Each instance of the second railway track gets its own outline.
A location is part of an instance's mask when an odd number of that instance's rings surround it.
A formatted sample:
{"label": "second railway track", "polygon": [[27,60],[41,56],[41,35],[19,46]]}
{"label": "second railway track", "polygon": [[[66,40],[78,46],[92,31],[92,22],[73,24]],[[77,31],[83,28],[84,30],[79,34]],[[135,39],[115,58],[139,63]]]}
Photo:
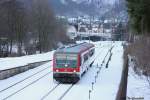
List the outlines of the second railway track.
{"label": "second railway track", "polygon": [[[71,89],[72,91],[72,88],[76,85],[68,84],[53,84],[54,86],[50,87],[52,88],[47,91],[47,93],[46,91],[44,95],[42,94],[40,95],[43,95],[40,100],[47,100],[51,99],[56,100],[62,100],[65,96],[66,98],[67,92],[68,94]],[[7,91],[8,90],[7,88],[11,88],[21,83],[26,80],[30,79],[30,77],[32,77],[36,76],[40,73],[43,72],[43,73],[40,77],[29,83],[25,86],[22,87],[18,90],[17,90],[14,92],[2,98],[2,100],[5,100],[9,98],[18,93],[29,86],[35,83],[44,77],[50,74],[51,73],[53,72],[50,71],[44,72],[45,70],[49,68],[50,67],[46,67],[42,69],[35,73],[30,76],[29,76],[24,79],[23,79],[16,83],[11,86],[10,86],[2,90],[0,90],[0,94],[1,96],[1,92]],[[99,50],[94,60],[96,60],[99,54],[100,55],[102,53],[105,48],[102,48],[100,52]],[[109,50],[110,50],[109,48],[108,51],[106,52],[107,54],[105,55],[108,55]],[[104,60],[106,57],[106,56],[104,56]],[[52,75],[49,76],[52,78]]]}
{"label": "second railway track", "polygon": [[[73,86],[75,86],[75,84],[71,84],[71,85],[65,87],[64,91],[61,93],[59,95],[57,94],[57,97],[54,94],[58,93],[56,91],[59,91],[59,89],[61,90],[62,87],[64,87],[66,84],[61,84],[59,83],[52,88],[52,89],[49,90],[40,100],[49,100],[49,98],[52,98],[53,97],[54,100],[56,99],[56,100],[62,100],[65,96],[73,88]],[[107,52],[102,61],[104,61],[106,59],[106,56],[108,56],[109,51],[110,52],[110,50],[113,46],[112,45],[110,49],[109,48]],[[95,58],[94,60],[96,60],[96,58],[98,58],[100,54],[102,53],[102,51],[105,49],[102,49],[101,52],[98,53],[98,55]],[[55,97],[54,97],[55,96]],[[55,97],[56,97],[56,98]]]}
{"label": "second railway track", "polygon": [[[46,67],[45,67],[37,71],[33,74],[17,82],[13,84],[8,86],[8,87],[5,88],[0,90],[0,98],[1,100],[5,100],[10,97],[14,95],[20,91],[24,89],[38,81],[47,75],[48,75],[53,71],[49,71],[50,66]],[[14,88],[18,87],[17,88],[17,89]]]}

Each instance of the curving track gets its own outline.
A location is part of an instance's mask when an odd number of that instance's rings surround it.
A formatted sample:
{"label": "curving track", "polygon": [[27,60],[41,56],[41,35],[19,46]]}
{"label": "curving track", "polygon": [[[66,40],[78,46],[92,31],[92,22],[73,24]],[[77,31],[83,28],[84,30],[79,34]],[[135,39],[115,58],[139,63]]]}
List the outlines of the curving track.
{"label": "curving track", "polygon": [[[68,92],[69,94],[69,90],[70,92],[73,87],[76,88],[74,84],[73,86],[73,84],[68,86],[68,85],[61,84],[57,84],[56,86],[47,93],[45,93],[47,94],[43,96],[41,100],[49,100],[52,96],[54,100],[62,100],[65,96],[65,94],[66,96]],[[100,48],[103,50],[100,50],[100,51],[96,56],[94,60],[96,60],[96,58],[98,58],[102,52],[103,52],[105,48],[104,47],[100,47],[99,50]],[[102,64],[106,58],[108,55],[108,54],[110,51],[109,52],[110,48],[105,55],[102,61]],[[63,90],[65,85],[65,89],[63,92],[62,93],[61,88],[63,88]],[[58,94],[57,95],[57,96],[54,95]],[[101,66],[100,69],[101,71]],[[78,82],[77,84],[79,84]],[[111,47],[112,49],[112,46]]]}
{"label": "curving track", "polygon": [[[52,71],[50,70],[50,66],[47,65],[49,64],[45,64],[44,67],[32,74],[22,79],[17,82],[6,87],[0,90],[0,99],[3,100],[19,100],[23,98],[21,97],[26,97],[26,99],[24,100],[31,99],[30,97],[32,97],[32,100],[50,100],[51,97],[52,99],[53,100],[59,100],[66,99],[66,95],[69,95],[70,93],[74,93],[74,90],[78,89],[78,86],[84,84],[82,83],[88,82],[85,84],[89,85],[89,88],[86,88],[86,90],[91,88],[90,87],[91,82],[93,82],[94,78],[93,74],[95,70],[95,69],[98,70],[94,66],[96,66],[98,61],[98,59],[101,63],[102,64],[105,59],[110,58],[108,57],[107,57],[109,50],[112,46],[111,44],[109,45],[97,46],[96,48],[97,50],[96,55],[94,61],[95,59],[94,65],[89,70],[91,71],[88,71],[78,83],[74,85],[70,84],[56,84],[53,82],[52,75]],[[89,72],[92,77],[90,80],[86,81],[85,80],[88,76],[90,74],[86,75]],[[83,90],[80,90],[81,88],[77,91],[84,91],[84,85],[82,89]],[[36,93],[31,93],[34,91]]]}

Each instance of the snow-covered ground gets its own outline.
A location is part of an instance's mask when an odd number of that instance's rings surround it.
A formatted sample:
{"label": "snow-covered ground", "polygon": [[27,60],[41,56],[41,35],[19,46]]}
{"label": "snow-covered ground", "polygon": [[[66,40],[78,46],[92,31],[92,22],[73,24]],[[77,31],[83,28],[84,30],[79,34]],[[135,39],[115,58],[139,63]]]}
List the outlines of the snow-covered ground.
{"label": "snow-covered ground", "polygon": [[[116,99],[116,95],[118,91],[120,82],[121,81],[121,77],[123,66],[122,68],[123,64],[123,49],[121,45],[121,43],[115,43],[113,50],[112,49],[112,54],[113,54],[110,62],[109,63],[108,68],[105,68],[103,65],[101,71],[97,80],[98,80],[96,84],[95,85],[95,89],[92,93],[92,100],[114,100]],[[97,62],[102,59],[99,58],[99,60]]]}
{"label": "snow-covered ground", "polygon": [[142,75],[140,76],[135,73],[133,69],[133,63],[130,62],[129,70],[128,75],[128,82],[127,91],[127,95],[128,99],[126,100],[132,100],[132,98],[134,98],[138,100],[150,100],[150,83],[149,85],[146,77]]}
{"label": "snow-covered ground", "polygon": [[[94,43],[96,47],[96,54],[97,58],[92,66],[85,74],[78,83],[72,86],[71,88],[67,93],[62,99],[63,100],[89,100],[89,96],[90,96],[90,100],[115,100],[115,98],[117,93],[121,78],[123,62],[123,53],[122,42],[117,42],[113,43],[113,42],[106,41],[104,42],[94,42]],[[48,63],[36,68],[30,70],[12,77],[5,80],[1,80],[0,83],[1,87],[0,88],[0,100],[6,99],[9,100],[42,100],[40,99],[49,100],[58,100],[62,95],[65,91],[69,89],[71,85],[69,84],[61,84],[56,87],[57,83],[53,82],[52,67],[52,61]],[[108,65],[108,68],[105,67],[107,61],[109,57],[109,53],[104,62],[102,65],[102,62],[105,56],[113,45],[115,46],[112,50],[112,55],[113,53],[111,60]],[[12,87],[5,90],[5,88],[9,87],[9,86],[13,85]],[[49,93],[54,87],[56,89],[50,93]],[[15,85],[14,84],[18,82],[21,82]],[[32,78],[28,76],[33,75]],[[94,83],[94,84],[92,89],[92,83]],[[36,74],[34,74],[38,72],[40,73]],[[91,90],[90,95],[89,94],[89,90],[90,92]],[[40,72],[38,71],[43,70]],[[51,59],[53,58],[48,58]]]}
{"label": "snow-covered ground", "polygon": [[0,59],[0,70],[3,70],[12,68],[17,67],[24,66],[30,63],[38,62],[43,61],[52,60],[52,56],[54,51],[53,51],[46,53],[42,54],[30,55],[29,56],[15,57],[1,58]]}

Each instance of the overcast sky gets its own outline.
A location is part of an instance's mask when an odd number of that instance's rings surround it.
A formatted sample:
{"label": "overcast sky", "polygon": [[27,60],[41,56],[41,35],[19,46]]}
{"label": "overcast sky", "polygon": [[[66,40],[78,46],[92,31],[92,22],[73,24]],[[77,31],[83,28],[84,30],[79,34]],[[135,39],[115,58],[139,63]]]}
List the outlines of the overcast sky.
{"label": "overcast sky", "polygon": [[113,3],[117,0],[104,0],[105,2],[109,3]]}
{"label": "overcast sky", "polygon": [[[113,3],[117,0],[101,0],[104,1],[107,3]],[[83,1],[87,1],[85,0],[71,0],[74,1],[81,1],[79,2]],[[90,1],[92,0],[88,0]]]}

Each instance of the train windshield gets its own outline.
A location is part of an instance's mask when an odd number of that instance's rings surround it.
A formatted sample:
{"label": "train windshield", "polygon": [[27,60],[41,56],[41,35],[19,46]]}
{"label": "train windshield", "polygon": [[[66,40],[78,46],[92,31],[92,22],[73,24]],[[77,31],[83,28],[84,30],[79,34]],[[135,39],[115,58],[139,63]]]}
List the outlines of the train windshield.
{"label": "train windshield", "polygon": [[71,68],[76,68],[77,66],[77,55],[75,54],[56,54],[56,67],[58,68],[62,68],[66,67]]}

